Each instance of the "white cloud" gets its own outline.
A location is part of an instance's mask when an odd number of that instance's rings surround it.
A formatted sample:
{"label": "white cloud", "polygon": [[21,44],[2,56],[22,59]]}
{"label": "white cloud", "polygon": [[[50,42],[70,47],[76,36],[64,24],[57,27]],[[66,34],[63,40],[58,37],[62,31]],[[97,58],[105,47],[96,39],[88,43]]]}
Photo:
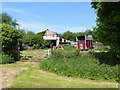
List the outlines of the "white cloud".
{"label": "white cloud", "polygon": [[44,22],[30,22],[22,21],[19,20],[18,24],[19,23],[21,28],[26,30],[35,32],[36,33],[43,31],[47,29],[48,29],[55,32],[60,33],[65,33],[63,32],[70,30],[68,31],[75,32],[83,32],[87,30],[88,29],[90,29],[88,27],[84,27],[80,26],[76,27],[61,25],[54,25]]}
{"label": "white cloud", "polygon": [[19,13],[24,15],[25,13],[21,10],[16,9],[12,8],[3,8],[3,10],[7,11],[11,11]]}
{"label": "white cloud", "polygon": [[29,16],[33,18],[40,19],[41,19],[41,16],[37,15],[34,14],[34,15],[30,13],[17,9],[13,8],[3,8],[3,11],[11,11],[21,14],[25,16]]}

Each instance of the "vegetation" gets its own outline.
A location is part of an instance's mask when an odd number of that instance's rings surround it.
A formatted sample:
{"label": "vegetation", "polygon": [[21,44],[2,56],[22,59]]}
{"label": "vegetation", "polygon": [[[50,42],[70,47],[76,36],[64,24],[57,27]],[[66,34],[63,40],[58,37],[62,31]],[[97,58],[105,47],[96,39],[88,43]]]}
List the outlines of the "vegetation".
{"label": "vegetation", "polygon": [[[84,32],[78,32],[74,33],[69,31],[67,31],[62,34],[56,34],[60,37],[68,40],[75,41],[76,41],[76,36],[85,35],[91,35],[95,36],[95,35],[94,31],[93,31],[89,29],[88,29]],[[97,40],[95,39],[94,39],[95,41]],[[93,29],[95,29],[94,27]]]}
{"label": "vegetation", "polygon": [[[101,61],[97,58],[96,59],[97,55],[99,58],[99,52],[98,54],[93,52],[89,53],[90,52],[79,52],[79,50],[77,50],[71,47],[67,46],[66,45],[64,52],[63,50],[59,50],[59,49],[54,51],[50,58],[49,58],[46,60],[42,61],[40,67],[44,70],[50,71],[56,73],[60,75],[65,75],[69,77],[77,77],[94,80],[98,80],[102,79],[105,80],[109,80],[118,81],[118,65],[116,64],[113,65],[111,62],[111,65],[109,59],[111,59],[111,57],[108,58],[107,56],[106,61],[104,61],[105,59],[102,61],[104,62]],[[100,56],[101,58],[106,57],[106,55],[102,54],[105,56]],[[110,64],[106,63],[105,62],[108,61],[109,63]],[[96,54],[96,58],[95,56]]]}
{"label": "vegetation", "polygon": [[[0,37],[1,37],[2,45],[2,52],[6,55],[2,56],[5,58],[6,56],[6,58],[11,57],[12,59],[8,58],[10,59],[8,60],[4,59],[5,63],[9,62],[7,63],[9,63],[11,59],[11,63],[13,58],[14,61],[20,60],[20,51],[18,50],[22,50],[24,49],[24,45],[26,44],[34,49],[47,48],[51,48],[49,47],[55,44],[55,41],[47,41],[43,40],[43,36],[45,32],[46,31],[40,32],[36,34],[34,32],[30,31],[26,32],[26,31],[22,29],[20,30],[15,27],[18,26],[17,21],[10,16],[6,13],[2,13],[0,14],[1,18],[0,16],[0,22],[1,20],[2,24],[0,27],[1,33],[0,31],[1,36]],[[3,55],[2,53],[1,55]]]}
{"label": "vegetation", "polygon": [[93,83],[93,81],[77,78],[72,78],[63,76],[59,76],[52,73],[43,71],[42,70],[34,69],[30,69],[32,70],[23,71],[20,75],[19,74],[16,78],[13,83],[12,88],[117,88],[117,84],[113,82],[113,83],[105,81],[94,81]]}
{"label": "vegetation", "polygon": [[20,25],[18,24],[16,19],[14,19],[9,15],[6,13],[4,12],[0,14],[0,22],[2,22],[2,24],[6,24],[10,25],[15,28],[17,28],[15,27]]}
{"label": "vegetation", "polygon": [[[36,61],[36,63],[34,62],[24,62],[18,61],[20,62],[10,64],[6,64],[1,66],[2,68],[2,70],[7,69],[11,70],[9,71],[15,72],[19,70],[20,70],[20,72],[16,73],[13,78],[13,83],[12,81],[11,88],[9,89],[13,90],[14,88],[18,89],[17,88],[118,88],[118,84],[115,82],[101,81],[97,81],[93,80],[95,81],[85,79],[69,77],[64,76],[60,76],[50,72],[42,71],[44,70],[39,70],[39,66],[38,65]],[[11,78],[12,77],[10,73],[8,76],[10,76],[7,78]],[[21,70],[22,68],[22,72]],[[113,89],[115,90],[117,89]]]}
{"label": "vegetation", "polygon": [[19,60],[20,53],[19,52],[18,48],[19,48],[18,44],[22,37],[21,32],[18,30],[14,28],[7,24],[2,24],[2,26],[0,28],[1,30],[0,35],[1,33],[2,47],[2,53],[3,51],[6,55],[7,54],[12,57],[15,61],[18,60]]}
{"label": "vegetation", "polygon": [[2,49],[1,55],[2,59],[2,61],[0,63],[4,64],[9,63],[11,63],[20,59],[19,46],[19,44],[22,38],[22,34],[21,34],[20,30],[16,29],[16,25],[17,27],[18,25],[17,21],[10,16],[6,13],[2,13],[0,14],[1,18],[0,16],[0,20],[2,23],[2,25],[0,25],[0,31],[1,29],[0,34],[2,36],[0,36],[2,43],[1,45]]}
{"label": "vegetation", "polygon": [[[82,79],[78,77],[74,77],[60,76],[50,72],[46,71],[40,70],[38,62],[33,62],[34,60],[31,61],[26,59],[27,60],[21,61],[20,61],[10,64],[2,64],[1,66],[3,71],[3,74],[2,74],[4,78],[3,79],[7,84],[7,85],[11,83],[8,83],[9,79],[11,81],[12,80],[11,84],[10,88],[12,89],[17,88],[118,88],[118,83],[113,81],[111,82],[103,80],[99,81],[94,80]],[[41,51],[35,50],[26,50],[21,52],[21,56],[32,56],[32,58],[36,58],[36,54],[35,53],[31,53],[34,52],[39,53],[40,51],[41,55],[43,53],[42,49]],[[66,47],[65,49],[68,50],[70,49]],[[72,50],[75,50],[73,47]],[[5,71],[8,70],[10,71]],[[62,62],[61,64],[63,64]],[[15,73],[16,71],[16,75]],[[7,77],[8,79],[6,79]]]}
{"label": "vegetation", "polygon": [[1,53],[0,56],[1,60],[0,58],[0,64],[4,64],[11,63],[15,62],[13,58],[7,54]]}
{"label": "vegetation", "polygon": [[24,61],[37,61],[41,60],[46,56],[47,58],[46,51],[45,53],[42,49],[39,49],[35,50],[27,50],[21,51],[21,60]]}
{"label": "vegetation", "polygon": [[[44,60],[39,60],[44,58],[45,54],[40,54],[44,52],[41,50],[30,50],[22,51],[21,54],[21,58],[20,55],[20,50],[23,50],[23,45],[26,44],[33,49],[42,49],[49,48],[54,45],[55,45],[56,41],[47,41],[43,39],[43,36],[45,32],[46,31],[35,33],[31,31],[26,31],[22,29],[21,30],[17,29],[18,24],[16,19],[14,19],[6,13],[1,13],[0,16],[0,22],[2,22],[2,24],[0,24],[0,39],[2,42],[2,52],[0,52],[0,57],[3,59],[0,59],[0,64],[5,64],[12,67],[17,67],[19,66],[27,68],[27,71],[24,70],[23,72],[16,76],[12,87],[14,88],[18,88],[22,87],[25,88],[34,87],[32,88],[39,87],[56,87],[54,88],[61,87],[73,88],[86,87],[90,87],[88,88],[95,87],[116,87],[116,81],[117,82],[119,82],[118,71],[118,66],[120,63],[120,46],[119,48],[120,42],[119,43],[120,33],[120,25],[118,25],[120,22],[120,1],[119,3],[111,2],[113,3],[106,2],[108,3],[98,2],[92,2],[92,8],[94,8],[96,12],[97,16],[97,26],[91,30],[86,30],[86,32],[79,32],[75,33],[68,31],[67,31],[62,34],[56,34],[60,37],[68,40],[75,41],[76,41],[76,36],[83,35],[89,35],[89,34],[93,35],[95,41],[101,42],[101,43],[110,48],[100,50],[96,51],[95,50],[89,51],[80,51],[73,47],[68,45],[64,46],[64,49],[57,49],[53,50],[52,55],[48,58]],[[83,79],[100,80],[108,80],[113,82],[114,81],[115,83],[107,83],[109,84],[101,83],[97,82],[96,86],[91,83],[90,84],[88,80],[83,81]],[[27,62],[27,64],[23,63],[19,65],[18,63],[11,64],[7,64],[8,63],[12,63],[18,60],[20,60],[20,57],[23,61]],[[34,66],[32,62],[34,61],[36,60],[40,61],[40,71],[38,67],[35,67],[39,64],[37,62]],[[56,73],[57,75],[47,72],[41,70],[43,70],[50,71]],[[32,65],[28,65],[28,63],[32,63]],[[57,76],[59,75],[65,75],[66,76]]]}
{"label": "vegetation", "polygon": [[[97,16],[97,21],[96,19],[97,25],[97,26],[95,30],[97,36],[97,40],[107,46],[110,46],[111,51],[116,54],[117,58],[118,56],[120,61],[120,44],[119,40],[120,36],[120,25],[118,25],[120,22],[120,2],[105,2],[107,3],[103,2],[92,2],[92,8],[94,8],[96,12]],[[111,0],[113,1],[115,0]]]}

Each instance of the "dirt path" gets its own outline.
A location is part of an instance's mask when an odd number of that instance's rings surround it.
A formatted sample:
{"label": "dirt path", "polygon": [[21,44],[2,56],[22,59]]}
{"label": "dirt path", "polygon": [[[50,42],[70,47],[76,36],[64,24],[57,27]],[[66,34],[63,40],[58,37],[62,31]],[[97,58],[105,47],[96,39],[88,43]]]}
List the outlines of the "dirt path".
{"label": "dirt path", "polygon": [[[27,61],[24,62],[24,60],[20,60],[22,61],[17,61],[16,63],[4,65],[0,65],[0,78],[1,76],[0,82],[2,82],[0,85],[1,85],[0,88],[10,88],[12,85],[12,83],[17,75],[19,75],[22,71],[27,70],[33,68],[39,68],[39,63],[35,62],[31,62],[27,60]],[[35,57],[33,58],[32,59],[36,58],[35,59],[35,60],[45,57],[43,56],[47,54],[44,52],[40,53],[40,51],[36,51],[35,53],[34,51],[35,55],[33,55]],[[26,51],[25,54],[26,55],[27,55],[31,54],[32,55],[31,52],[30,51]]]}
{"label": "dirt path", "polygon": [[9,68],[3,67],[5,68],[2,68],[0,73],[2,76],[2,88],[9,88],[11,86],[15,76],[18,75],[21,71],[26,70],[27,70],[27,68],[19,67],[13,67]]}
{"label": "dirt path", "polygon": [[2,84],[1,82],[1,88],[10,88],[12,85],[13,80],[14,82],[15,76],[19,75],[22,71],[30,69],[28,66],[29,65],[31,65],[33,69],[34,68],[38,68],[38,63],[34,62],[19,62],[21,61],[18,62],[15,64],[22,63],[26,64],[26,68],[25,66],[23,67],[24,66],[19,66],[15,67],[17,66],[13,67],[1,67],[0,74],[2,78],[1,79]]}
{"label": "dirt path", "polygon": [[[6,66],[2,66],[2,72],[1,71],[0,75],[2,74],[2,88],[9,88],[14,85],[13,84],[14,80],[19,77],[20,74],[21,76],[21,72],[23,72],[22,74],[26,75],[26,73],[30,71],[31,73],[30,77],[27,78],[29,78],[28,80],[30,81],[23,81],[26,80],[26,77],[22,77],[21,80],[20,78],[14,87],[21,87],[25,86],[22,84],[24,83],[26,84],[25,87],[33,87],[31,86],[36,87],[80,87],[81,84],[81,87],[94,87],[94,85],[97,85],[99,87],[117,87],[117,84],[116,83],[102,82],[102,83],[97,81],[87,80],[75,78],[69,78],[65,76],[59,76],[55,74],[48,72],[40,70],[39,69],[39,63],[37,62],[23,62],[19,61],[19,62],[12,64],[9,66],[9,64],[6,68]],[[33,83],[31,84],[29,86],[29,83]],[[27,84],[27,82],[29,82],[28,85]],[[36,81],[38,82],[33,82]],[[25,73],[24,71],[25,69]],[[91,83],[93,84],[90,84]]]}

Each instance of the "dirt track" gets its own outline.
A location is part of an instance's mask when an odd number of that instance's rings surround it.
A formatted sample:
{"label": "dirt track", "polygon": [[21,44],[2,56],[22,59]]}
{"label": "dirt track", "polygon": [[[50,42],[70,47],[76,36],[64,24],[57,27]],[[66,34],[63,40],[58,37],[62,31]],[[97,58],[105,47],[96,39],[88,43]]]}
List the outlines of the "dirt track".
{"label": "dirt track", "polygon": [[[20,63],[21,65],[21,66],[14,67],[13,66],[11,67],[1,67],[0,74],[2,78],[1,77],[1,81],[2,83],[1,88],[10,88],[12,84],[12,82],[13,82],[15,77],[21,73],[19,72],[23,72],[22,71],[30,69],[27,65],[33,65],[32,66],[32,68],[38,68],[39,66],[39,64],[35,62],[23,62],[20,61],[18,62],[15,63],[18,64]],[[27,66],[22,66],[23,63],[24,64]]]}
{"label": "dirt track", "polygon": [[27,68],[19,67],[13,67],[9,68],[3,67],[5,68],[1,68],[1,70],[0,74],[2,75],[2,80],[1,78],[2,82],[2,87],[0,88],[7,88],[11,87],[13,81],[15,76],[21,72],[21,71],[26,70],[27,70]]}

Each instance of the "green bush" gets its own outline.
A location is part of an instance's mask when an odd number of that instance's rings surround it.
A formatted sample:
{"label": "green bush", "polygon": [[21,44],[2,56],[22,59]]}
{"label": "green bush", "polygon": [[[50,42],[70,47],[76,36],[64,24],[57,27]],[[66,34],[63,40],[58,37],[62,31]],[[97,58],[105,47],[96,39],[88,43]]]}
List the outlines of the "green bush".
{"label": "green bush", "polygon": [[[15,61],[20,60],[19,46],[18,43],[22,40],[22,36],[21,32],[17,29],[16,29],[11,26],[7,24],[2,24],[0,27],[1,32],[0,33],[1,36],[0,36],[2,43],[2,52],[6,53],[7,54],[12,56],[12,59],[13,57]],[[3,58],[7,57],[9,56],[6,56]]]}
{"label": "green bush", "polygon": [[100,63],[99,60],[96,59],[93,55],[88,52],[84,52],[83,50],[83,52],[78,50],[70,51],[67,49],[69,51],[63,50],[65,51],[59,50],[55,50],[49,59],[45,60],[42,61],[40,65],[41,69],[49,71],[56,73],[60,75],[65,75],[69,77],[78,77],[87,79],[96,80],[101,80],[99,79],[105,80],[109,80],[118,81],[118,65],[112,66],[111,66],[107,64]]}
{"label": "green bush", "polygon": [[2,53],[0,55],[1,59],[0,60],[0,64],[4,64],[11,63],[15,62],[13,58],[10,56],[6,54]]}
{"label": "green bush", "polygon": [[40,48],[39,44],[34,44],[33,47],[33,49],[39,49]]}

